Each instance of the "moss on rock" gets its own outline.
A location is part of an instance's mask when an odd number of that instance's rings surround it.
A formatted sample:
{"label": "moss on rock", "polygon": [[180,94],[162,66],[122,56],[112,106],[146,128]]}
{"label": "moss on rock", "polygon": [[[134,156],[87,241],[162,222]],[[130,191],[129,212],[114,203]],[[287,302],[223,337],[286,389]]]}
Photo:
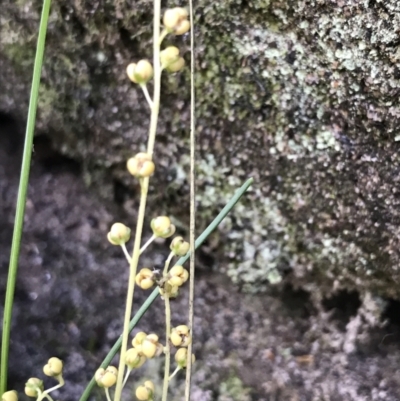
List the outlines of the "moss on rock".
{"label": "moss on rock", "polygon": [[[332,2],[315,0],[279,1],[267,0],[214,2],[207,0],[198,5],[196,14],[197,84],[199,143],[199,225],[204,226],[239,184],[249,176],[256,178],[254,188],[222,228],[224,248],[228,256],[220,262],[232,277],[251,291],[263,290],[266,284],[284,279],[317,291],[341,287],[358,287],[392,297],[399,297],[400,221],[397,183],[399,166],[398,145],[400,69],[397,33],[400,29],[399,6],[397,0]],[[51,135],[55,146],[65,154],[85,163],[88,180],[107,196],[101,185],[110,176],[132,189],[132,182],[123,169],[125,157],[140,149],[147,130],[148,108],[141,93],[129,83],[124,74],[126,63],[144,57],[151,58],[151,4],[146,1],[67,2],[63,0],[53,5],[43,75],[43,85],[38,124],[40,130]],[[0,92],[0,109],[23,119],[26,112],[31,73],[31,63],[39,14],[39,1],[7,5],[1,19]],[[180,151],[187,145],[188,87],[189,73],[166,78],[163,83],[163,103],[157,151],[162,172],[154,178],[154,188],[176,188],[171,171],[185,184],[184,172],[188,164]],[[167,201],[177,197],[166,191],[157,198]],[[170,41],[188,47],[187,37]]]}

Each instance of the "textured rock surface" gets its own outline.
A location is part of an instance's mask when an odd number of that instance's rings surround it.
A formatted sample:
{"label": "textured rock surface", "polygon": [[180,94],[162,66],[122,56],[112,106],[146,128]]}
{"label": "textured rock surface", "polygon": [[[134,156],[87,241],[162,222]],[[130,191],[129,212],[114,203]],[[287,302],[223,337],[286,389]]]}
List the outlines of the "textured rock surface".
{"label": "textured rock surface", "polygon": [[[379,326],[385,317],[391,319],[399,294],[400,225],[399,194],[400,52],[399,48],[400,6],[396,0],[280,1],[259,0],[214,2],[206,0],[198,4],[196,29],[199,148],[198,178],[199,188],[199,227],[204,227],[237,186],[251,175],[257,180],[253,189],[209,244],[208,253],[219,262],[214,264],[247,291],[283,291],[285,284],[303,289],[316,309],[304,318],[309,323],[296,340],[306,344],[301,352],[316,355],[316,364],[298,375],[286,365],[284,348],[293,348],[291,337],[281,334],[286,345],[279,349],[279,333],[273,336],[273,327],[262,333],[280,350],[281,358],[270,374],[274,382],[262,387],[248,379],[249,384],[287,399],[335,396],[341,379],[346,378],[347,393],[336,399],[397,399],[398,378],[384,379],[388,369],[399,361],[398,351],[385,343],[395,344],[395,334],[386,338]],[[78,175],[83,179],[75,193],[82,194],[90,188],[101,228],[117,213],[133,216],[136,188],[123,169],[126,157],[141,147],[147,130],[148,110],[141,93],[127,82],[123,72],[128,61],[151,56],[149,43],[152,7],[150,1],[77,1],[59,1],[53,5],[39,111],[38,132],[52,143],[54,150],[79,164]],[[180,213],[185,202],[187,158],[181,154],[187,147],[188,98],[187,75],[164,77],[162,109],[157,150],[160,171],[154,176],[151,201],[173,215],[184,230],[188,219]],[[39,10],[38,1],[4,2],[0,19],[0,110],[23,122],[26,111]],[[340,330],[332,325],[332,315],[352,304],[352,313],[344,313]],[[37,216],[32,231],[40,231],[41,217],[51,226],[51,209]],[[271,310],[273,325],[278,325],[280,306],[276,304]],[[87,227],[76,236],[92,243]],[[187,37],[174,41],[184,48],[188,46]],[[86,242],[76,263],[83,264]],[[94,209],[82,200],[78,206],[84,210]],[[60,217],[60,231],[71,226]],[[104,244],[93,242],[96,256]],[[68,177],[60,185],[74,186]],[[72,244],[61,251],[71,254]],[[282,281],[274,290],[269,283]],[[318,362],[318,353],[322,353],[325,362]],[[10,199],[6,211],[11,213]],[[72,231],[81,225],[75,222]]]}

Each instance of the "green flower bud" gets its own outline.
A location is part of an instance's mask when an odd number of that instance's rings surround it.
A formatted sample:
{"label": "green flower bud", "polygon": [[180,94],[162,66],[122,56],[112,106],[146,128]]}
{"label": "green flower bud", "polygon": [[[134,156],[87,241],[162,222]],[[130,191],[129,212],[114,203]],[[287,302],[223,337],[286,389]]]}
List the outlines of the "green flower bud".
{"label": "green flower bud", "polygon": [[43,385],[43,381],[37,378],[30,378],[25,384],[25,394],[30,397],[38,397],[39,393],[41,393],[44,389]]}
{"label": "green flower bud", "polygon": [[189,250],[190,246],[190,244],[181,237],[179,236],[173,239],[170,245],[170,248],[173,253],[177,256],[182,256],[186,255]]}
{"label": "green flower bud", "polygon": [[107,238],[110,243],[114,245],[121,245],[126,243],[130,239],[130,235],[131,231],[128,227],[121,223],[114,223],[111,228],[109,234],[108,232]]}

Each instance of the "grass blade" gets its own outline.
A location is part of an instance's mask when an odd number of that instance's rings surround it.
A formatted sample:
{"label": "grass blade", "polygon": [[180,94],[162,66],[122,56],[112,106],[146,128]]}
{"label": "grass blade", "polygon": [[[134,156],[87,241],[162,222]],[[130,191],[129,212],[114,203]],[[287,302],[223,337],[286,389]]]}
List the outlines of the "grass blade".
{"label": "grass blade", "polygon": [[1,351],[0,376],[0,395],[6,391],[7,387],[7,379],[9,348],[12,312],[13,306],[15,287],[23,226],[29,177],[35,124],[39,89],[45,43],[51,0],[44,0],[42,9],[34,66],[26,129],[25,140],[19,187],[16,210],[8,275],[3,320],[2,346]]}

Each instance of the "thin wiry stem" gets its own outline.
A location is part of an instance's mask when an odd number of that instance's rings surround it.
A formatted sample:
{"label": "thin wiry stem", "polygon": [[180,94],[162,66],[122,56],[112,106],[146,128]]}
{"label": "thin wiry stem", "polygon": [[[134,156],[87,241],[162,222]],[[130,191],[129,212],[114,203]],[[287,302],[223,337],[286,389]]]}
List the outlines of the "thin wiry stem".
{"label": "thin wiry stem", "polygon": [[170,343],[169,338],[171,330],[171,313],[169,296],[167,294],[164,296],[165,308],[166,334],[165,357],[164,377],[162,397],[162,401],[167,401],[169,383],[170,369],[170,358],[171,354],[170,349]]}
{"label": "thin wiry stem", "polygon": [[107,401],[111,401],[110,395],[109,392],[109,388],[105,388],[105,392],[107,400]]}
{"label": "thin wiry stem", "polygon": [[191,103],[190,126],[190,237],[189,241],[190,245],[190,271],[189,294],[189,328],[192,336],[192,340],[188,347],[185,386],[185,401],[190,401],[191,382],[192,370],[192,348],[194,332],[194,291],[195,269],[195,214],[196,210],[195,205],[195,148],[196,144],[195,127],[195,75],[194,28],[193,5],[191,0],[189,0],[189,5],[190,23],[191,29],[190,33],[191,53]]}
{"label": "thin wiry stem", "polygon": [[131,257],[128,252],[126,247],[125,243],[124,243],[120,245],[128,262],[130,265],[131,261]]}
{"label": "thin wiry stem", "polygon": [[140,250],[140,254],[142,254],[147,247],[155,240],[156,236],[155,235],[151,235],[153,236],[144,244]]}
{"label": "thin wiry stem", "polygon": [[147,101],[151,109],[153,106],[153,102],[149,94],[146,84],[141,84],[143,85],[140,85],[143,91]]}

